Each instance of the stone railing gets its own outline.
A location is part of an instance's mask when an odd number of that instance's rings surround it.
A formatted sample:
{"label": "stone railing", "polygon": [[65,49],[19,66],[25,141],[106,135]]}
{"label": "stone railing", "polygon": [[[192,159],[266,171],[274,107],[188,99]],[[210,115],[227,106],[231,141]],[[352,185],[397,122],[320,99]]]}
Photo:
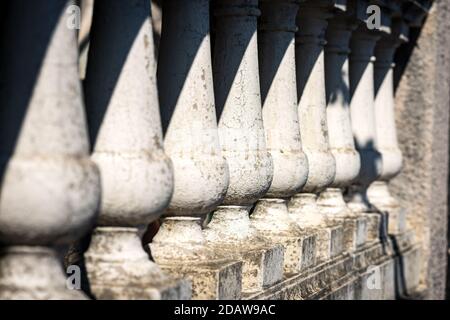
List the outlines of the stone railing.
{"label": "stone railing", "polygon": [[[43,3],[16,0],[3,2],[0,11],[1,32],[0,67],[0,143],[2,181],[0,203],[0,299],[80,299],[88,296],[100,299],[395,299],[398,295],[415,293],[418,283],[420,252],[412,230],[405,224],[407,213],[389,192],[388,182],[401,171],[402,157],[397,140],[394,112],[393,60],[397,48],[408,39],[408,26],[417,23],[425,13],[424,1],[288,0],[162,0],[162,25],[157,29],[152,22],[150,0],[96,1],[93,10],[82,8],[83,15],[93,11],[92,22],[86,29],[84,15],[81,29],[70,28],[69,0],[49,0]],[[81,270],[82,290],[71,290],[60,262],[64,255],[67,269]]]}

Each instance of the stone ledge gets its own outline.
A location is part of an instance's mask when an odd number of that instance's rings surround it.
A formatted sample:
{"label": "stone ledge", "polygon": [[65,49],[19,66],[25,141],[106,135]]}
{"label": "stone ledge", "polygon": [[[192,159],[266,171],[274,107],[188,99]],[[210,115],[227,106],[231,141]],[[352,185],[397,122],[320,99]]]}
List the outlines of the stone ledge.
{"label": "stone ledge", "polygon": [[206,299],[210,300],[233,299],[241,299],[242,271],[242,262],[238,261],[225,261],[223,262],[213,262],[198,264],[188,264],[181,266],[160,265],[162,269],[172,275],[189,280],[192,285],[192,299]]}
{"label": "stone ledge", "polygon": [[378,266],[381,270],[381,274],[388,273],[387,269],[392,266],[393,260],[381,243],[376,243],[361,249],[355,253],[341,255],[334,259],[307,270],[299,274],[289,276],[279,283],[261,292],[250,295],[245,295],[242,299],[252,299],[269,300],[273,299],[294,300],[317,299],[351,299],[358,296],[356,292],[361,286],[357,283],[362,281],[367,274],[368,266]]}

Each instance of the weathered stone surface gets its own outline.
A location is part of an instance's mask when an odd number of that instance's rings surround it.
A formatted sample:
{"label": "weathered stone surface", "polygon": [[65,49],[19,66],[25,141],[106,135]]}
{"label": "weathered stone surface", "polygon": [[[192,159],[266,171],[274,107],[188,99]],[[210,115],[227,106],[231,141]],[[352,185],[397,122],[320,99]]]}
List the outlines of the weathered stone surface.
{"label": "weathered stone surface", "polygon": [[367,217],[362,216],[356,217],[356,221],[354,220],[351,222],[357,225],[355,226],[356,232],[356,238],[354,242],[354,243],[357,249],[358,248],[364,246],[367,240],[368,236],[368,221]]}
{"label": "weathered stone surface", "polygon": [[230,176],[230,182],[223,202],[214,212],[211,219],[204,232],[209,245],[225,255],[243,261],[243,291],[259,290],[281,280],[283,275],[283,246],[273,244],[265,239],[251,224],[249,214],[254,203],[265,195],[269,189],[273,178],[273,165],[271,155],[267,152],[261,105],[261,93],[259,76],[257,18],[261,14],[256,0],[241,0],[225,1],[214,1],[215,29],[215,43],[213,63],[215,98],[218,115],[218,128],[222,153],[227,160]]}
{"label": "weathered stone surface", "polygon": [[420,281],[420,269],[422,261],[421,252],[420,247],[416,246],[407,251],[402,252],[401,256],[397,259],[397,271],[401,278],[400,289],[402,294],[406,296],[413,296],[418,293]]}
{"label": "weathered stone surface", "polygon": [[243,253],[244,266],[243,267],[243,292],[252,292],[259,291],[265,288],[273,285],[281,280],[280,275],[283,275],[283,267],[284,251],[282,245],[274,245],[266,248],[253,250]]}
{"label": "weathered stone surface", "polygon": [[192,297],[191,288],[191,283],[183,279],[178,279],[168,279],[164,282],[159,284],[153,283],[148,287],[141,287],[135,283],[134,286],[116,286],[112,283],[92,284],[91,289],[95,294],[95,298],[99,300],[181,300],[189,299]]}
{"label": "weathered stone surface", "polygon": [[350,74],[350,93],[351,97],[350,106],[353,133],[355,141],[355,145],[361,157],[361,169],[358,176],[350,190],[350,200],[348,204],[349,207],[356,215],[368,217],[367,228],[367,241],[372,242],[377,240],[377,232],[380,227],[374,224],[375,220],[366,213],[374,213],[375,211],[370,202],[367,195],[367,189],[372,182],[377,179],[381,172],[382,168],[381,156],[378,150],[378,146],[375,122],[374,75],[373,54],[376,43],[380,36],[375,30],[369,30],[364,23],[360,23],[356,30],[352,34],[350,45],[351,50],[349,70]]}
{"label": "weathered stone surface", "polygon": [[351,280],[350,282],[345,284],[338,288],[333,290],[332,292],[323,298],[321,299],[328,300],[354,300],[355,294],[355,281]]}
{"label": "weathered stone surface", "polygon": [[87,297],[82,291],[70,288],[65,281],[66,276],[61,268],[61,264],[56,254],[53,250],[43,247],[14,246],[5,248],[0,251],[0,268],[1,272],[0,283],[0,299],[13,300],[74,300],[87,299]]}
{"label": "weathered stone surface", "polygon": [[382,268],[382,297],[380,297],[384,300],[395,300],[396,298],[396,283],[395,262],[396,262],[394,257],[392,257],[392,259],[387,260],[384,264]]}
{"label": "weathered stone surface", "polygon": [[[151,21],[150,0],[96,2],[91,27],[92,0],[81,1],[84,17],[78,41],[91,44],[76,51],[76,33],[61,16],[71,1],[49,0],[48,7],[34,6],[24,11],[25,0],[0,3],[0,20],[6,27],[29,18],[35,28],[23,23],[0,33],[0,227],[0,298],[13,299],[184,299],[289,299],[358,300],[443,298],[446,251],[446,177],[447,173],[450,66],[449,35],[439,38],[435,35],[449,28],[450,4],[437,0],[422,31],[413,30],[411,45],[399,51],[398,68],[404,74],[397,87],[397,124],[394,120],[393,57],[400,40],[405,42],[408,24],[417,26],[431,1],[374,1],[382,7],[382,28],[368,28],[366,10],[371,1],[257,0],[166,0],[153,3],[154,7],[164,6],[160,21]],[[81,265],[85,292],[69,289],[60,261],[67,244],[78,239],[92,226],[98,210],[97,228],[67,254],[66,265]],[[93,147],[90,159],[79,77],[84,80],[88,127]],[[157,89],[154,42],[161,44]],[[405,156],[405,175],[390,183],[401,167],[401,151]],[[158,94],[162,105],[163,126],[159,117]],[[49,19],[36,21],[36,13]],[[399,124],[400,144],[395,136]],[[145,238],[141,233],[150,222]]]}
{"label": "weathered stone surface", "polygon": [[284,274],[290,274],[299,272],[308,268],[314,265],[316,261],[316,247],[317,235],[313,234],[309,235],[305,233],[302,237],[301,235],[295,236],[267,236],[266,239],[271,243],[275,245],[278,244],[282,245],[284,249],[284,259],[283,270]]}
{"label": "weathered stone surface", "polygon": [[137,228],[97,227],[93,234],[89,248],[85,255],[86,268],[88,275],[90,291],[96,299],[189,299],[191,295],[191,285],[188,280],[172,279],[161,271],[155,263],[151,262],[149,257],[142,247]]}
{"label": "weathered stone surface", "polygon": [[164,147],[174,166],[174,192],[169,205],[165,212],[161,227],[150,245],[152,255],[157,263],[165,270],[170,270],[171,274],[182,276],[192,280],[193,297],[197,299],[231,299],[240,297],[241,283],[241,263],[224,258],[221,251],[209,247],[201,229],[202,219],[222,202],[229,185],[229,170],[220,148],[214,97],[210,36],[210,0],[181,1],[169,0],[164,2],[162,10],[164,16],[159,50],[158,81],[162,113],[162,120],[165,133]]}
{"label": "weathered stone surface", "polygon": [[[376,60],[374,66],[375,121],[378,149],[381,155],[382,161],[382,169],[377,181],[373,182],[369,188],[368,195],[370,202],[378,211],[383,212],[384,225],[382,231],[382,237],[386,237],[389,230],[403,232],[401,229],[403,221],[399,220],[400,207],[396,198],[391,195],[388,186],[389,181],[400,172],[402,165],[402,155],[398,145],[394,111],[394,55],[396,50],[401,43],[407,40],[408,30],[406,22],[398,18],[392,18],[391,34],[383,33],[375,48],[374,55]],[[397,14],[394,8],[392,15]],[[393,226],[388,228],[388,222]]]}
{"label": "weathered stone surface", "polygon": [[251,215],[252,226],[269,242],[275,244],[281,244],[284,248],[284,273],[295,273],[314,264],[316,259],[316,242],[317,234],[308,230],[303,229],[294,222],[288,212],[286,200],[278,199],[261,199],[257,204]]}
{"label": "weathered stone surface", "polygon": [[414,228],[417,238],[421,245],[422,254],[420,285],[428,288],[425,297],[429,299],[444,299],[447,252],[447,228],[448,166],[449,82],[450,54],[448,50],[450,21],[449,15],[450,10],[448,1],[435,0],[421,30],[415,28],[411,33],[411,43],[400,49],[397,56],[397,80],[401,77],[397,84],[396,93],[396,121],[400,146],[404,160],[403,171],[391,181],[391,191],[400,201],[401,207],[406,208],[408,225]]}
{"label": "weathered stone surface", "polygon": [[241,299],[242,283],[242,262],[231,261],[227,262],[221,261],[217,263],[213,261],[205,263],[195,263],[183,265],[162,265],[162,269],[174,276],[191,280],[192,286],[192,299],[207,300],[236,300]]}
{"label": "weathered stone surface", "polygon": [[284,257],[284,249],[282,245],[278,244],[274,244],[259,235],[251,224],[249,216],[249,210],[240,206],[219,206],[214,213],[214,217],[203,230],[209,246],[222,256],[228,257],[235,260],[243,261],[242,270],[242,290],[252,292],[260,290],[282,280],[283,275]]}
{"label": "weathered stone surface", "polygon": [[318,203],[321,210],[328,220],[338,225],[342,225],[344,229],[344,241],[344,250],[351,252],[357,250],[358,247],[365,245],[367,238],[367,230],[368,218],[362,214],[356,214],[349,209],[344,201],[341,190],[336,188],[329,188],[319,196]]}
{"label": "weathered stone surface", "polygon": [[296,275],[291,275],[281,282],[265,289],[263,292],[243,295],[245,299],[283,299],[287,300],[318,299],[376,299],[393,298],[395,294],[395,285],[393,277],[394,261],[392,257],[380,243],[377,243],[360,249],[352,254],[346,254],[340,255],[331,260],[308,269]]}
{"label": "weathered stone surface", "polygon": [[367,221],[367,242],[370,243],[379,242],[380,240],[382,226],[383,220],[381,213],[375,212],[371,212],[373,213],[365,213],[364,216],[366,217]]}
{"label": "weathered stone surface", "polygon": [[318,202],[321,208],[328,218],[338,220],[344,227],[344,246],[346,251],[353,252],[366,241],[366,235],[365,218],[351,211],[343,199],[342,188],[350,185],[358,176],[361,166],[360,156],[355,147],[350,116],[350,101],[349,56],[350,50],[349,45],[352,32],[356,27],[356,23],[348,17],[354,9],[349,2],[346,13],[336,10],[333,18],[329,19],[329,25],[326,32],[325,58],[326,84],[327,119],[330,149],[336,161],[336,174],[330,187],[321,193]]}
{"label": "weathered stone surface", "polygon": [[306,181],[308,173],[308,164],[306,156],[303,152],[298,121],[295,52],[295,37],[296,25],[295,20],[299,4],[294,1],[268,1],[260,1],[261,15],[258,26],[259,36],[258,54],[259,58],[262,110],[267,150],[272,157],[274,173],[271,185],[264,198],[258,201],[251,215],[251,222],[260,235],[272,243],[281,243],[284,248],[284,273],[295,273],[313,264],[315,259],[315,234],[310,234],[299,228],[289,215],[285,199],[300,191]]}
{"label": "weathered stone surface", "polygon": [[19,1],[2,3],[2,8],[7,10],[1,16],[4,29],[0,36],[2,51],[0,58],[0,171],[1,181],[0,190],[0,240],[2,247],[0,257],[0,299],[81,299],[86,297],[79,291],[69,291],[65,286],[65,276],[60,263],[52,247],[56,245],[67,245],[85,235],[94,226],[100,195],[100,181],[98,169],[89,158],[89,146],[81,84],[78,73],[78,53],[75,30],[66,27],[65,13],[72,1],[51,0],[44,4]]}
{"label": "weathered stone surface", "polygon": [[316,195],[309,193],[299,193],[292,197],[288,205],[289,214],[294,222],[301,228],[307,230],[308,233],[317,233],[316,248],[316,252],[317,262],[324,262],[341,253],[344,249],[344,228],[342,220],[330,219],[320,209],[317,204]]}
{"label": "weathered stone surface", "polygon": [[231,260],[230,255],[216,248],[208,246],[201,229],[201,222],[199,218],[191,217],[167,217],[161,226],[157,234],[149,245],[152,255],[157,263],[164,270],[169,270],[172,275],[192,280],[192,294],[194,299],[237,299],[241,296],[242,270],[242,264],[240,257],[233,256],[235,260]]}
{"label": "weathered stone surface", "polygon": [[[93,22],[90,37],[90,44],[85,83],[85,95],[90,137],[93,143],[92,158],[100,169],[102,190],[97,227],[93,233],[90,245],[85,255],[86,266],[93,296],[99,299],[132,299],[189,298],[190,286],[182,281],[178,284],[163,273],[143,249],[138,229],[157,219],[169,203],[173,190],[173,166],[162,147],[162,131],[159,109],[150,7],[150,1],[134,0],[130,2],[95,2]],[[184,294],[176,298],[177,293]]]}
{"label": "weathered stone surface", "polygon": [[160,44],[157,76],[164,136],[164,150],[172,160],[174,172],[174,192],[165,216],[203,217],[223,201],[229,182],[228,166],[222,154],[218,136],[211,54],[209,13],[210,7],[210,0],[179,1],[175,0],[168,0],[163,2],[163,23]]}
{"label": "weathered stone surface", "polygon": [[330,245],[329,254],[330,258],[333,258],[344,252],[344,244],[345,230],[343,226],[333,226],[328,229],[330,241]]}

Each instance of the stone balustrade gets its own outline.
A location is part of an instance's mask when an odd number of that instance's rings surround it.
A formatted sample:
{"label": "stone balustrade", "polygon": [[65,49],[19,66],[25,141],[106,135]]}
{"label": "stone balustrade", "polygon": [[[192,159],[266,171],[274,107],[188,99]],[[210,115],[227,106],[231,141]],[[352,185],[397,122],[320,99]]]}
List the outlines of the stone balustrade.
{"label": "stone balustrade", "polygon": [[[162,24],[156,29],[152,20],[150,0],[86,1],[82,18],[82,35],[68,25],[70,0],[47,0],[45,5],[19,0],[10,0],[0,6],[0,111],[1,192],[0,197],[0,298],[5,299],[345,299],[395,299],[399,289],[394,285],[404,268],[421,262],[414,233],[406,224],[407,213],[389,191],[388,182],[400,172],[402,164],[394,115],[394,54],[408,40],[409,26],[423,18],[423,10],[410,1],[316,0],[161,0]],[[61,260],[65,255],[65,267],[81,277],[81,288],[69,287]],[[417,288],[417,274],[407,273],[408,288]]]}

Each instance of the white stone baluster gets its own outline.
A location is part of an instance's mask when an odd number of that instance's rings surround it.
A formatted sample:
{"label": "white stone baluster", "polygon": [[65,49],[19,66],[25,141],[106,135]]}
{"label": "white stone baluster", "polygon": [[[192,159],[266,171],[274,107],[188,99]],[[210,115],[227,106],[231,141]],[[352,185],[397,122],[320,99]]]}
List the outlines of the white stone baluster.
{"label": "white stone baluster", "polygon": [[362,24],[353,32],[351,40],[350,69],[350,91],[351,97],[350,108],[351,112],[352,126],[356,147],[360,154],[361,158],[361,169],[358,178],[356,179],[351,191],[351,199],[348,205],[354,212],[361,214],[372,212],[371,216],[372,218],[368,223],[368,228],[367,241],[376,241],[379,237],[381,218],[378,214],[374,213],[367,196],[367,189],[370,184],[377,179],[382,170],[381,156],[378,150],[378,144],[375,123],[374,82],[374,68],[373,63],[375,59],[373,55],[374,49],[380,35],[374,31],[370,31]]}
{"label": "white stone baluster", "polygon": [[260,14],[257,0],[221,0],[215,2],[214,12],[215,16],[214,81],[217,107],[219,115],[219,134],[222,151],[227,160],[230,172],[230,184],[223,202],[214,213],[210,222],[205,230],[206,237],[210,244],[226,254],[243,260],[243,291],[258,291],[265,287],[281,280],[283,269],[283,250],[281,245],[272,246],[259,236],[250,223],[249,214],[252,205],[266,193],[270,186],[273,174],[272,161],[266,149],[262,117],[258,63],[257,32],[257,18]]}
{"label": "white stone baluster", "polygon": [[[350,69],[350,84],[351,100],[350,104],[353,132],[357,149],[361,157],[361,169],[359,175],[354,184],[350,189],[351,200],[347,205],[359,216],[366,216],[368,221],[367,234],[367,247],[381,248],[381,244],[386,244],[386,234],[385,230],[386,222],[385,214],[373,207],[368,198],[367,191],[369,185],[381,174],[383,165],[381,159],[375,122],[374,77],[374,49],[382,34],[390,33],[390,20],[382,3],[380,1],[380,25],[374,27],[370,22],[361,16],[357,17],[361,24],[352,35],[351,42]],[[382,287],[368,287],[366,282],[371,281],[375,271],[378,275],[380,283],[392,281],[393,266],[390,260],[375,268],[367,264],[370,260],[363,263],[367,269],[361,276],[360,289],[356,295],[356,299],[379,299],[383,294]],[[383,246],[388,256],[391,252],[389,246]],[[367,12],[366,8],[367,4],[361,3],[362,11]]]}
{"label": "white stone baluster", "polygon": [[333,182],[335,174],[335,160],[329,148],[326,107],[325,71],[324,60],[325,31],[327,26],[327,20],[330,16],[329,9],[317,5],[312,1],[301,3],[297,21],[298,28],[296,48],[297,86],[299,101],[298,109],[301,137],[304,151],[307,155],[309,167],[308,179],[301,193],[296,194],[289,203],[289,211],[300,226],[314,226],[320,231],[319,238],[318,257],[320,261],[325,261],[343,251],[343,228],[330,222],[321,211],[317,203],[317,195]]}
{"label": "white stone baluster", "polygon": [[174,167],[175,185],[173,197],[160,229],[151,245],[152,255],[161,266],[172,273],[185,276],[193,280],[193,299],[240,299],[240,283],[241,263],[225,261],[217,250],[213,250],[208,247],[202,231],[202,220],[221,203],[225,195],[229,181],[228,167],[220,149],[214,98],[211,56],[209,14],[210,0],[166,0],[163,4],[162,34],[159,53],[158,76],[163,124],[166,130],[164,143],[167,154],[171,157]]}
{"label": "white stone baluster", "polygon": [[263,105],[263,117],[267,149],[272,157],[274,168],[273,180],[269,190],[263,199],[259,199],[251,216],[252,223],[262,236],[275,243],[283,243],[285,250],[285,260],[284,269],[285,273],[294,273],[313,265],[315,261],[315,235],[303,230],[293,221],[288,213],[287,204],[287,198],[300,191],[306,181],[308,173],[308,164],[306,156],[302,150],[299,124],[298,121],[295,58],[295,33],[297,29],[295,21],[298,9],[298,1],[288,0],[270,0],[259,2],[262,13],[259,23],[259,54],[261,90]]}
{"label": "white stone baluster", "polygon": [[[83,291],[75,290],[77,282],[67,282],[62,265],[53,247],[57,245],[67,245],[83,236],[94,225],[100,194],[100,182],[98,170],[89,157],[89,147],[78,67],[78,53],[75,29],[68,29],[66,10],[73,1],[53,0],[42,3],[18,0],[7,3],[0,40],[0,106],[0,170],[1,178],[0,217],[0,299],[84,299]],[[80,275],[75,268],[69,272]]]}
{"label": "white stone baluster", "polygon": [[141,229],[159,217],[169,203],[173,188],[172,166],[162,147],[162,134],[158,103],[150,10],[150,2],[146,0],[136,0],[126,1],[116,0],[112,1],[95,1],[93,21],[85,86],[86,103],[90,135],[94,145],[92,157],[100,169],[102,186],[101,207],[97,227],[93,233],[89,249],[85,254],[86,266],[92,294],[99,299],[142,299],[189,298],[191,288],[184,281],[176,282],[169,279],[149,257],[142,247],[140,236]]}
{"label": "white stone baluster", "polygon": [[408,26],[403,21],[398,20],[393,29],[393,33],[388,36],[384,36],[377,44],[375,50],[376,59],[374,72],[375,86],[375,123],[379,150],[382,156],[382,169],[381,174],[377,181],[373,182],[368,190],[369,201],[378,209],[382,211],[388,212],[389,218],[388,228],[390,234],[399,234],[405,232],[406,222],[405,211],[402,210],[398,202],[390,193],[388,187],[388,182],[398,174],[402,167],[402,155],[398,145],[395,121],[394,108],[394,84],[393,80],[394,66],[393,62],[395,51],[401,43],[407,41]]}
{"label": "white stone baluster", "polygon": [[332,184],[320,196],[318,202],[322,209],[330,218],[343,219],[345,228],[344,234],[345,250],[352,252],[365,243],[366,237],[367,219],[363,216],[356,216],[347,206],[342,195],[342,188],[350,185],[354,179],[358,176],[360,168],[360,158],[355,149],[351,124],[350,113],[349,62],[349,44],[352,31],[356,26],[349,17],[342,14],[330,20],[326,35],[327,42],[325,60],[327,99],[327,118],[330,148],[336,162],[336,175]]}

